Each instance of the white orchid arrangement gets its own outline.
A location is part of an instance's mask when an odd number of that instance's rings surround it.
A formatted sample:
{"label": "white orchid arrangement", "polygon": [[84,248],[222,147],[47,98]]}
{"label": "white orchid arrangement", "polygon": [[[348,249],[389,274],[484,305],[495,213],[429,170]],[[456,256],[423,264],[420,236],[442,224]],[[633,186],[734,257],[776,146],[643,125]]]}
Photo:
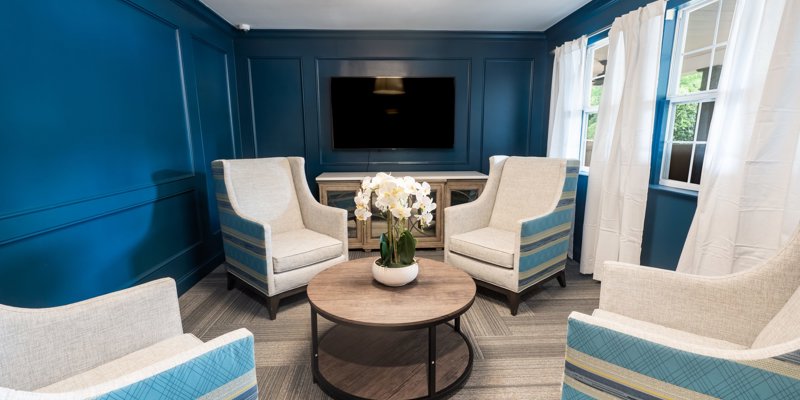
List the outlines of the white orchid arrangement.
{"label": "white orchid arrangement", "polygon": [[[381,235],[380,249],[381,253],[380,265],[388,267],[400,267],[410,265],[414,262],[416,240],[411,233],[410,229],[417,225],[421,228],[429,227],[433,219],[432,212],[436,209],[436,205],[430,196],[432,187],[426,182],[418,183],[413,177],[394,177],[385,173],[379,173],[373,177],[365,177],[362,182],[361,189],[354,198],[356,206],[355,215],[359,221],[365,221],[372,216],[372,205],[381,212],[387,222],[387,232]],[[373,193],[375,198],[373,203]]]}

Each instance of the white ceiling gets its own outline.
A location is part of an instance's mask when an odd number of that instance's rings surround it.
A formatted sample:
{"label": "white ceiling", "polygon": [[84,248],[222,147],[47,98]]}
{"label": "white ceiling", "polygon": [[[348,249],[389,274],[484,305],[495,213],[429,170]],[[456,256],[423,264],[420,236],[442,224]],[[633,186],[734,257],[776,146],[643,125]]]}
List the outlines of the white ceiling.
{"label": "white ceiling", "polygon": [[200,0],[232,25],[244,23],[251,25],[252,29],[320,29],[343,30],[437,30],[460,31],[543,31],[590,1],[587,0],[367,0]]}

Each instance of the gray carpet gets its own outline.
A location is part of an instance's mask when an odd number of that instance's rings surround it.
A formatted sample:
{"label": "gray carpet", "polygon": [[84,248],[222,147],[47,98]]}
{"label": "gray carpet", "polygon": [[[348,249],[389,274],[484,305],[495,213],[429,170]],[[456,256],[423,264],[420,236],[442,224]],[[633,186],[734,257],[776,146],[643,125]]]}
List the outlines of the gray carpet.
{"label": "gray carpet", "polygon": [[[567,288],[562,288],[553,280],[525,298],[516,316],[511,316],[502,296],[480,290],[473,306],[462,318],[462,329],[470,339],[475,351],[473,370],[464,387],[451,398],[460,399],[558,399],[563,370],[567,315],[573,311],[589,313],[598,306],[600,285],[579,273],[577,264],[571,263],[567,270]],[[227,292],[225,271],[219,267],[180,297],[184,330],[206,341],[242,326],[254,333],[256,345],[255,352],[260,399],[328,399],[312,382],[310,364],[310,309],[304,293],[282,301],[276,321],[269,320],[266,309],[256,295],[240,286]],[[442,260],[442,251],[418,251],[418,256]],[[353,251],[350,258],[376,257],[377,253]],[[320,334],[333,325],[320,317]]]}

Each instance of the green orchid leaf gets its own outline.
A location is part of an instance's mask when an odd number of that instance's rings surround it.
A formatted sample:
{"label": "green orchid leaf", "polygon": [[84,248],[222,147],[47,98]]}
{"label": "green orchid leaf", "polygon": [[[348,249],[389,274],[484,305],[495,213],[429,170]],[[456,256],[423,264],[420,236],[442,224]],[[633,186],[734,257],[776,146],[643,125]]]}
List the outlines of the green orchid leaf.
{"label": "green orchid leaf", "polygon": [[413,236],[410,231],[404,230],[401,234],[397,242],[397,252],[399,260],[397,261],[401,264],[405,266],[410,265],[414,263],[415,250],[416,244],[416,240]]}
{"label": "green orchid leaf", "polygon": [[382,233],[380,237],[380,251],[381,257],[379,261],[379,265],[387,266],[390,264],[392,252],[392,246],[389,244],[387,236],[385,233]]}

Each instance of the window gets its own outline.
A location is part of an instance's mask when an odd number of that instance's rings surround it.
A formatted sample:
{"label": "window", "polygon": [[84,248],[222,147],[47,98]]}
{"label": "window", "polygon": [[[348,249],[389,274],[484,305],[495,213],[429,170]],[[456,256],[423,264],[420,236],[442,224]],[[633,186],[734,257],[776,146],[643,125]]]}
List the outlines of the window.
{"label": "window", "polygon": [[717,88],[729,37],[736,0],[706,0],[692,3],[678,12],[674,50],[671,63],[671,74],[667,97],[669,112],[669,118],[665,135],[663,161],[660,183],[663,185],[693,190],[698,190],[706,148],[707,138],[717,93]]}
{"label": "window", "polygon": [[598,109],[602,93],[608,55],[608,39],[606,38],[589,45],[587,49],[587,64],[585,82],[583,113],[580,156],[581,162],[581,169],[585,171],[589,169],[594,139],[597,127],[598,115]]}

